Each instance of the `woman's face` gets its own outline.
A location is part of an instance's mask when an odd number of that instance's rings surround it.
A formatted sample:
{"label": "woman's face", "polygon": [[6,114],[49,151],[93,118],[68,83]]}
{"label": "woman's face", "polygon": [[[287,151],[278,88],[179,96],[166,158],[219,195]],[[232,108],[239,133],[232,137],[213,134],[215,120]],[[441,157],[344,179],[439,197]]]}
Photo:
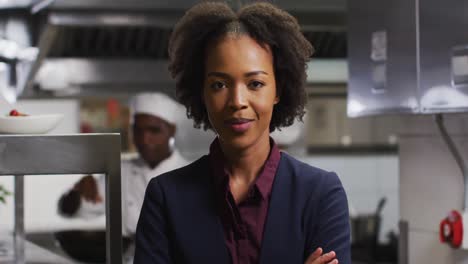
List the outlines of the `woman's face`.
{"label": "woman's face", "polygon": [[254,145],[259,142],[268,142],[270,121],[272,117],[273,107],[279,100],[276,94],[276,86],[273,63],[273,57],[269,48],[262,47],[253,39],[246,35],[228,35],[212,43],[209,43],[206,50],[203,96],[210,123],[222,142],[238,149],[243,149]]}

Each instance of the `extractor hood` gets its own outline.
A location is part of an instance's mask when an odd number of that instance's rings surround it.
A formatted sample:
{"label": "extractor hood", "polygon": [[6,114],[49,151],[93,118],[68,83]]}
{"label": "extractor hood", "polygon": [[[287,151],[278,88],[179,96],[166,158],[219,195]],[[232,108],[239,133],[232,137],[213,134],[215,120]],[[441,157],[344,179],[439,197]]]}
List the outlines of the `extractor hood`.
{"label": "extractor hood", "polygon": [[348,32],[349,68],[350,79],[348,86],[348,115],[353,117],[380,114],[397,113],[424,114],[468,111],[468,36],[465,31],[468,26],[468,1],[450,0],[442,2],[435,0],[361,0],[348,2],[349,14]]}
{"label": "extractor hood", "polygon": [[[21,20],[30,40],[30,46],[38,47],[39,52],[28,73],[19,79],[24,79],[24,87],[18,87],[22,97],[74,95],[93,94],[103,91],[115,91],[132,93],[143,90],[172,89],[173,83],[167,71],[167,50],[168,40],[173,27],[187,9],[199,1],[193,0],[151,1],[145,0],[81,0],[77,1],[63,0],[36,0],[27,5],[2,9],[0,4],[0,24],[13,18]],[[297,17],[305,35],[312,43],[318,52],[313,57],[323,59],[341,59],[346,57],[346,40],[345,23],[346,11],[345,0],[297,0],[291,1],[280,0],[272,2],[287,10]],[[248,1],[233,1],[232,5],[237,8]]]}

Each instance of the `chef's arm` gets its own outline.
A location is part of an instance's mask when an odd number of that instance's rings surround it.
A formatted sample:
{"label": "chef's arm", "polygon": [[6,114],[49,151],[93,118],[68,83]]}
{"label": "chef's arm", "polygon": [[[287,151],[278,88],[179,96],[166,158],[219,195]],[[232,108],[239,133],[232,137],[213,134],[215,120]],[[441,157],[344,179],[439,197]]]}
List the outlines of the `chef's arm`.
{"label": "chef's arm", "polygon": [[73,189],[68,192],[62,195],[58,203],[58,208],[59,214],[64,215],[62,216],[70,217],[74,216],[80,207],[81,205],[81,196],[80,194],[77,190]]}
{"label": "chef's arm", "polygon": [[88,175],[81,178],[74,186],[70,191],[66,193],[60,198],[58,206],[61,214],[69,217],[74,216],[81,206],[81,198],[95,204],[100,203],[104,200],[99,193],[98,189],[98,185],[94,177],[90,175]]}

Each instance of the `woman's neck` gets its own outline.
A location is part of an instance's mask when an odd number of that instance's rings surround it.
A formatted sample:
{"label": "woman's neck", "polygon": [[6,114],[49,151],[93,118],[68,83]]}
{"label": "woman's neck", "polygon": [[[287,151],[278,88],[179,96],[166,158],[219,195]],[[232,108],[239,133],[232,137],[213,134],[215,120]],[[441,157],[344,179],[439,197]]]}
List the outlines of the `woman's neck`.
{"label": "woman's neck", "polygon": [[221,147],[227,162],[227,168],[230,173],[230,181],[241,183],[239,184],[250,186],[255,180],[257,176],[268,157],[270,150],[269,134],[260,138],[253,144],[243,149],[239,149],[225,144],[220,140]]}

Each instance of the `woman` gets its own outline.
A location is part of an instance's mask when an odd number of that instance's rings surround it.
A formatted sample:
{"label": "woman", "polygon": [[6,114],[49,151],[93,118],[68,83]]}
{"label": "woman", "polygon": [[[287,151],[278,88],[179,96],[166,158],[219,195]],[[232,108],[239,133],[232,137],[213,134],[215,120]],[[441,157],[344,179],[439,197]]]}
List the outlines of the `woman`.
{"label": "woman", "polygon": [[211,145],[209,154],[187,166],[153,179],[148,186],[137,228],[135,263],[350,263],[350,238],[346,195],[336,174],[324,171],[300,162],[285,153],[281,153],[269,135],[275,129],[291,125],[296,118],[301,119],[304,113],[305,95],[304,87],[306,63],[312,52],[312,47],[302,35],[296,20],[287,13],[267,3],[256,3],[245,6],[236,13],[227,4],[205,2],[192,7],[176,26],[170,41],[170,70],[177,83],[177,94],[196,126],[214,130],[218,136]]}

